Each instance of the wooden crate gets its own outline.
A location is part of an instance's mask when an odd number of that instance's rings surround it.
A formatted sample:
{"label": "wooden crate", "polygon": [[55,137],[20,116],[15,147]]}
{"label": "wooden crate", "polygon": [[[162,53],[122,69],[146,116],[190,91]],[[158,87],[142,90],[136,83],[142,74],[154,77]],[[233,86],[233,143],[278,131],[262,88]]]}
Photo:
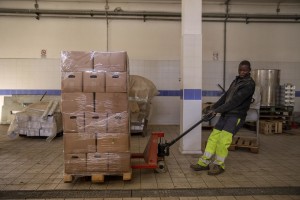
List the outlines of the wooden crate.
{"label": "wooden crate", "polygon": [[261,120],[260,123],[260,133],[268,135],[273,134],[282,133],[282,121],[274,120]]}

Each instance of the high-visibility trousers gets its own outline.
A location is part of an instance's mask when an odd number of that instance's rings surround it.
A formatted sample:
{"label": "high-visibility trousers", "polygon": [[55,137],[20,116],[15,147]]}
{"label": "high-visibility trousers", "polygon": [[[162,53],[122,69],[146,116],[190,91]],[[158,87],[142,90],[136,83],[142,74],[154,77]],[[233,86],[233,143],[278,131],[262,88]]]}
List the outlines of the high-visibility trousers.
{"label": "high-visibility trousers", "polygon": [[244,120],[241,120],[240,118],[233,116],[229,116],[225,117],[221,116],[218,122],[209,137],[207,143],[204,154],[200,158],[198,162],[198,164],[202,166],[206,166],[210,164],[212,161],[212,157],[215,156],[213,163],[219,165],[224,169],[225,167],[225,160],[228,155],[228,149],[232,142],[232,138],[242,126],[244,124]]}

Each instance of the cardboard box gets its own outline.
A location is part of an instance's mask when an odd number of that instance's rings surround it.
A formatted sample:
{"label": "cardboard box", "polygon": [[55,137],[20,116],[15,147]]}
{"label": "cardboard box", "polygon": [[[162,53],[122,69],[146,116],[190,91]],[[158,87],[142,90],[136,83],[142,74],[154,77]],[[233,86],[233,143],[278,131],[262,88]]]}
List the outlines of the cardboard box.
{"label": "cardboard box", "polygon": [[94,52],[74,51],[62,51],[61,54],[61,71],[65,72],[76,71],[85,71],[92,70],[93,68],[93,58]]}
{"label": "cardboard box", "polygon": [[40,136],[40,132],[39,134],[40,129],[32,128],[28,128],[27,131],[28,129],[27,136]]}
{"label": "cardboard box", "polygon": [[128,126],[129,128],[129,123],[128,114],[127,112],[123,112],[121,113],[112,113],[108,114],[108,125],[107,132],[110,133],[128,133],[129,131]]}
{"label": "cardboard box", "polygon": [[56,134],[56,129],[50,128],[42,128],[44,129],[40,129],[39,133],[40,131],[40,136],[44,136],[48,137],[49,136],[55,136]]}
{"label": "cardboard box", "polygon": [[98,133],[96,137],[97,139],[97,152],[104,153],[105,153],[126,152],[130,150],[129,147],[130,147],[129,142],[129,134],[119,133]]}
{"label": "cardboard box", "polygon": [[82,92],[82,88],[83,82],[82,72],[62,72],[61,77],[61,88],[62,92]]}
{"label": "cardboard box", "polygon": [[111,172],[127,172],[130,170],[131,166],[130,167],[131,162],[130,157],[131,156],[130,152],[123,152],[121,153],[109,153],[108,164],[108,171]]}
{"label": "cardboard box", "polygon": [[90,133],[106,133],[107,129],[107,113],[102,113],[90,112],[86,112],[85,115],[85,132]]}
{"label": "cardboard box", "polygon": [[56,124],[55,120],[54,122],[48,122],[45,120],[46,121],[42,121],[40,122],[41,128],[53,128],[54,124],[55,126]]}
{"label": "cardboard box", "polygon": [[107,172],[108,170],[108,154],[106,153],[88,153],[87,156],[87,171],[90,172]]}
{"label": "cardboard box", "polygon": [[18,131],[19,135],[27,136],[28,132],[28,129],[26,128],[17,128],[16,131],[17,133]]}
{"label": "cardboard box", "polygon": [[62,104],[61,102],[62,109],[62,113],[66,113],[83,112],[93,112],[94,110],[94,106],[93,93],[63,93],[61,94],[62,98]]}
{"label": "cardboard box", "polygon": [[87,72],[83,72],[83,92],[105,92],[105,73],[106,72],[85,71]]}
{"label": "cardboard box", "polygon": [[128,77],[127,72],[106,72],[106,92],[127,92],[127,81]]}
{"label": "cardboard box", "polygon": [[63,113],[63,128],[64,132],[70,132],[74,133],[78,132],[83,133],[84,131],[84,125],[85,127],[84,120],[84,113],[82,112],[77,112],[73,113]]}
{"label": "cardboard box", "polygon": [[95,112],[100,113],[116,113],[121,112],[128,111],[128,97],[127,93],[96,93]]}
{"label": "cardboard box", "polygon": [[126,52],[95,52],[94,55],[94,69],[97,70],[107,71],[114,72],[123,72],[127,71],[127,62],[128,64],[127,57],[128,57]]}
{"label": "cardboard box", "polygon": [[17,123],[17,127],[20,128],[28,128],[28,122],[15,122]]}
{"label": "cardboard box", "polygon": [[64,159],[65,173],[71,174],[85,172],[87,171],[86,156],[86,154],[84,153],[80,154],[64,154]]}
{"label": "cardboard box", "polygon": [[63,137],[64,143],[64,153],[92,153],[96,152],[96,136],[95,134],[83,133],[64,133]]}
{"label": "cardboard box", "polygon": [[15,115],[15,120],[18,122],[26,122],[31,120],[31,118],[29,114],[25,112],[20,112]]}
{"label": "cardboard box", "polygon": [[27,124],[27,128],[30,129],[40,129],[41,127],[41,123],[38,121],[28,121]]}

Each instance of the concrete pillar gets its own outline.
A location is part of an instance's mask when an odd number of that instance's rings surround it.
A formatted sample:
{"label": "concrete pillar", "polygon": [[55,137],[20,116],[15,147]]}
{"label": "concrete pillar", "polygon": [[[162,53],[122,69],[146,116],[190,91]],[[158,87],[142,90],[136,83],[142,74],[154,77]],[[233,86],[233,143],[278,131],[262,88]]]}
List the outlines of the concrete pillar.
{"label": "concrete pillar", "polygon": [[[201,119],[202,111],[201,113],[202,107],[202,0],[182,0],[182,26],[181,49],[181,65],[180,69],[181,79],[181,87],[182,93],[181,97],[180,124],[180,133],[184,132]],[[198,126],[180,140],[180,145],[179,149],[182,154],[190,154],[201,153],[201,126]]]}

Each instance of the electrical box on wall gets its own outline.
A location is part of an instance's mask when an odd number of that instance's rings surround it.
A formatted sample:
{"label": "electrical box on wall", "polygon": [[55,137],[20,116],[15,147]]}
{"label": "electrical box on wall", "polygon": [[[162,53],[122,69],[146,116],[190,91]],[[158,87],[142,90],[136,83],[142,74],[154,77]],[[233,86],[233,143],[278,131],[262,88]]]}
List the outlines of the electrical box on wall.
{"label": "electrical box on wall", "polygon": [[215,61],[219,60],[219,53],[217,51],[213,51],[213,60]]}
{"label": "electrical box on wall", "polygon": [[41,58],[46,58],[47,56],[47,50],[46,49],[42,49],[41,52]]}

